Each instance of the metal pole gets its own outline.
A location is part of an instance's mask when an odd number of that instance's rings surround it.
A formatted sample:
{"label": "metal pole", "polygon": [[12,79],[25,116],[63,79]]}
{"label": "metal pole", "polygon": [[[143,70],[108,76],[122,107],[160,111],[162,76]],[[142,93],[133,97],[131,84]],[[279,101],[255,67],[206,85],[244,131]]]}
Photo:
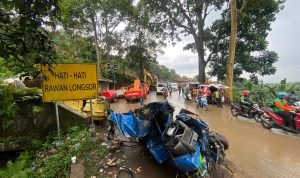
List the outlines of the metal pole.
{"label": "metal pole", "polygon": [[58,107],[57,102],[55,102],[55,106],[56,118],[57,122],[56,120],[57,124],[57,128],[58,136],[59,141],[60,141],[60,137],[61,139],[60,134],[60,125],[59,118]]}
{"label": "metal pole", "polygon": [[93,126],[94,122],[93,115],[93,110],[92,99],[90,99],[90,104],[91,118],[91,123]]}
{"label": "metal pole", "polygon": [[91,118],[91,123],[89,131],[90,131],[92,137],[95,136],[95,126],[93,116],[93,110],[92,99],[90,99],[90,104]]}
{"label": "metal pole", "polygon": [[115,69],[113,69],[113,80],[114,84],[113,82],[114,86],[114,91],[115,89]]}

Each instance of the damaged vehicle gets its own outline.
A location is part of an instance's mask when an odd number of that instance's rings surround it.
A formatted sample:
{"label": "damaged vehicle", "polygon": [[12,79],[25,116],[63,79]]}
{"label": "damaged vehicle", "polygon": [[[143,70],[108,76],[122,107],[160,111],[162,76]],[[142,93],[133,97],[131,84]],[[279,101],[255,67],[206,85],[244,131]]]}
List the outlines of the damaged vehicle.
{"label": "damaged vehicle", "polygon": [[227,139],[223,136],[215,132],[209,131],[209,127],[205,122],[201,120],[199,116],[185,109],[181,109],[180,113],[173,119],[174,108],[167,101],[150,103],[134,111],[130,111],[126,113],[115,113],[112,109],[108,109],[109,115],[108,119],[111,125],[111,134],[114,134],[116,127],[122,135],[139,140],[149,151],[157,162],[161,164],[167,161],[171,161],[178,170],[182,173],[199,177],[204,177],[210,174],[215,167],[223,162],[225,155],[225,150],[227,150],[229,146]]}

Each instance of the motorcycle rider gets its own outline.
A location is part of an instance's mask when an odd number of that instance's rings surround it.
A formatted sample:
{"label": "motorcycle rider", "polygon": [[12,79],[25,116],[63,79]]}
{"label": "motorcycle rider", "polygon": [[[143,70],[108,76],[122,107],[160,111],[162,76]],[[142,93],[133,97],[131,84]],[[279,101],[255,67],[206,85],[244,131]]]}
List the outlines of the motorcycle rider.
{"label": "motorcycle rider", "polygon": [[196,97],[198,92],[198,91],[196,87],[197,86],[192,86],[191,90],[192,94],[192,97]]}
{"label": "motorcycle rider", "polygon": [[198,95],[196,96],[198,101],[198,105],[200,105],[200,101],[202,97],[205,97],[206,99],[207,94],[207,90],[206,86],[201,86],[199,90],[198,91]]}
{"label": "motorcycle rider", "polygon": [[250,93],[250,91],[248,90],[244,90],[243,89],[242,94],[240,98],[240,102],[242,110],[244,114],[248,113],[250,108],[251,102],[249,97]]}
{"label": "motorcycle rider", "polygon": [[286,92],[278,92],[277,95],[277,97],[273,102],[274,107],[273,108],[274,113],[275,113],[282,117],[282,118],[288,126],[291,124],[294,116],[294,114],[290,112],[288,112],[296,109],[291,106],[289,106],[286,100],[287,94]]}
{"label": "motorcycle rider", "polygon": [[183,95],[185,99],[187,99],[189,94],[190,94],[190,90],[188,86],[184,86],[183,91]]}
{"label": "motorcycle rider", "polygon": [[199,92],[198,91],[199,96],[201,96],[206,97],[207,93],[207,89],[206,86],[201,86]]}

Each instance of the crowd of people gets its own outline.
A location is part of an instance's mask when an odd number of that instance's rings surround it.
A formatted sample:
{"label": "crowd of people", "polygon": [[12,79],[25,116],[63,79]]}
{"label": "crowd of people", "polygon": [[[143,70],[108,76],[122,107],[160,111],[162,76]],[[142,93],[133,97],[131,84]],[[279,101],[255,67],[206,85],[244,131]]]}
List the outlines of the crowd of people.
{"label": "crowd of people", "polygon": [[[191,99],[189,100],[194,100],[198,97],[206,97],[209,104],[215,104],[219,107],[222,107],[224,102],[224,90],[221,88],[209,87],[206,85],[194,85],[182,84],[178,84],[178,87],[179,95],[182,95],[186,100]],[[284,119],[287,124],[291,123],[291,121],[294,116],[293,112],[289,112],[296,109],[295,108],[291,106],[289,106],[287,101],[286,99],[288,95],[286,92],[278,92],[277,94],[277,98],[275,98],[272,104],[273,111]],[[250,96],[250,91],[246,90],[243,90],[240,97],[240,104],[244,113],[248,113],[250,111],[250,107],[252,102],[249,96]],[[166,88],[166,92],[169,92],[169,95],[173,94],[172,93],[172,89],[168,88]]]}
{"label": "crowd of people", "polygon": [[[224,102],[224,91],[222,88],[210,87],[206,86],[208,85],[202,85],[184,84],[178,84],[178,87],[179,95],[181,95],[187,100],[194,100],[197,98],[202,97],[206,97],[209,104],[217,104],[218,107],[222,107]],[[172,89],[170,88],[166,88],[166,90],[168,90],[170,96],[172,93]]]}

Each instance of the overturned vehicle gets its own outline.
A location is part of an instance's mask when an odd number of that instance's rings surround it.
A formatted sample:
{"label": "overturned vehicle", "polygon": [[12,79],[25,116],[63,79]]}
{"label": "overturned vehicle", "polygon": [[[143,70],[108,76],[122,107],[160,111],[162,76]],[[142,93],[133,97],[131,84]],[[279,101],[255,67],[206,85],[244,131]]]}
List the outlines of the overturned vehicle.
{"label": "overturned vehicle", "polygon": [[166,101],[162,102],[156,102],[150,103],[132,112],[132,111],[125,113],[116,113],[110,109],[108,119],[111,124],[112,131],[116,127],[120,133],[125,136],[137,139],[150,151],[156,161],[161,164],[169,160],[183,173],[190,175],[194,175],[198,177],[203,177],[208,175],[217,165],[222,163],[225,156],[225,152],[228,148],[228,142],[225,137],[215,132],[209,131],[208,125],[199,118],[199,116],[187,110],[182,109],[179,114],[173,119],[174,108]]}

